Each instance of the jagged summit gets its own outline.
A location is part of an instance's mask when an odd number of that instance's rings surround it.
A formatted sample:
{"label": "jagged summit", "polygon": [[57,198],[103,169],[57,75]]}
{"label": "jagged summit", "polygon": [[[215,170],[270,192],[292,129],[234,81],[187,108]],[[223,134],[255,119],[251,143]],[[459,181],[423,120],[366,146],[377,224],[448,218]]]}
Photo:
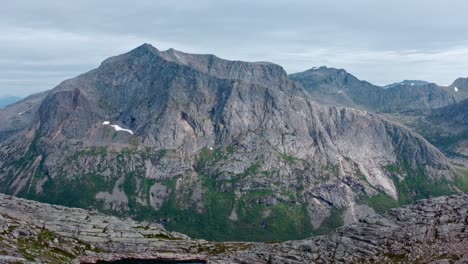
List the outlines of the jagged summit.
{"label": "jagged summit", "polygon": [[283,87],[287,79],[287,73],[282,67],[276,64],[267,62],[254,62],[234,61],[226,60],[210,54],[192,54],[186,53],[173,49],[169,49],[165,51],[161,51],[149,44],[144,44],[127,53],[107,59],[102,64],[103,67],[113,67],[111,66],[121,67],[130,64],[136,64],[151,68],[158,64],[174,64],[180,66],[190,67],[189,68],[214,77],[224,79],[235,79],[258,84],[264,86],[275,86],[279,82]]}

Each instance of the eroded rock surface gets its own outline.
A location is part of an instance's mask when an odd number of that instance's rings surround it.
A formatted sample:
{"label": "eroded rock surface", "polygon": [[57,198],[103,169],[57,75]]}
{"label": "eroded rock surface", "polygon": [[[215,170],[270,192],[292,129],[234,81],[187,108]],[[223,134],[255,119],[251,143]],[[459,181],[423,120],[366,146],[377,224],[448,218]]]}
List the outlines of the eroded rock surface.
{"label": "eroded rock surface", "polygon": [[302,240],[274,244],[260,243],[220,243],[201,240],[193,240],[182,234],[167,231],[158,224],[142,223],[127,219],[122,219],[80,209],[49,205],[0,194],[0,263],[94,263],[99,260],[113,260],[133,258],[145,259],[194,260],[210,263],[361,263],[365,262],[388,263],[466,263],[468,259],[468,195],[442,197],[420,201],[414,205],[402,208],[393,209],[383,216],[375,215],[350,225],[338,229],[329,235]]}

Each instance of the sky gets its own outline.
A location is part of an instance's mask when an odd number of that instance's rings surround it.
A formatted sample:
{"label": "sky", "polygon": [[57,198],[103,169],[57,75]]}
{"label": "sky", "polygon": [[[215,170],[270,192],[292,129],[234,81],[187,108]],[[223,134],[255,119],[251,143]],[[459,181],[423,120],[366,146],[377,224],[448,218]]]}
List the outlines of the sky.
{"label": "sky", "polygon": [[337,68],[343,68],[359,78],[378,85],[383,85],[407,79],[421,79],[449,86],[457,77],[468,77],[468,0],[397,0],[387,1],[365,0],[329,0],[325,1],[303,0],[237,0],[233,1],[213,0],[181,0],[165,1],[143,0],[124,1],[114,0],[28,0],[3,1],[0,14],[0,96],[11,95],[23,96],[52,88],[64,80],[96,68],[105,58],[126,52],[144,43],[149,43],[161,50],[172,48],[191,53],[210,53],[226,59],[253,61],[269,61],[282,65],[289,74],[324,65]]}

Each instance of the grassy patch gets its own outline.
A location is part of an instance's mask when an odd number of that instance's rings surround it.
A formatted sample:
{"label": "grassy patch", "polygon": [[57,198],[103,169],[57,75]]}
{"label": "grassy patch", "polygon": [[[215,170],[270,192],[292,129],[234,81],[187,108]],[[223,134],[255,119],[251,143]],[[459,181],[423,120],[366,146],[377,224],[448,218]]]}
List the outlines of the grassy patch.
{"label": "grassy patch", "polygon": [[454,165],[455,176],[454,181],[455,186],[459,189],[464,192],[468,192],[468,168],[462,167],[463,166]]}
{"label": "grassy patch", "polygon": [[343,226],[343,209],[333,208],[330,211],[330,215],[325,219],[319,228],[314,230],[313,233],[316,235],[322,235],[327,234],[340,227]]}
{"label": "grassy patch", "polygon": [[72,253],[64,250],[57,247],[51,246],[52,240],[56,237],[53,233],[49,231],[44,229],[39,233],[37,237],[19,238],[18,241],[18,249],[21,254],[29,261],[34,261],[40,257],[41,259],[51,263],[72,263],[72,261],[76,256]]}
{"label": "grassy patch", "polygon": [[379,193],[379,194],[369,197],[365,196],[361,196],[358,200],[357,202],[360,204],[366,204],[372,208],[378,213],[381,214],[387,211],[388,209],[397,207],[399,206],[399,202],[391,197],[387,195],[384,193]]}

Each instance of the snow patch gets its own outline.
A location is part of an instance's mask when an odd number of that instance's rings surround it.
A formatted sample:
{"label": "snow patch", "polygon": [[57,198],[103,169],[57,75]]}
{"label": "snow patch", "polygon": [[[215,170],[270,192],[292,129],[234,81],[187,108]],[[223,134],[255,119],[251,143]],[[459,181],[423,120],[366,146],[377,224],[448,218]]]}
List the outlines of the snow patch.
{"label": "snow patch", "polygon": [[105,125],[109,125],[115,129],[117,131],[121,131],[129,133],[133,135],[134,134],[132,130],[128,129],[125,129],[121,127],[118,125],[111,125],[109,121],[105,121],[101,124]]}
{"label": "snow patch", "polygon": [[133,131],[128,129],[125,129],[121,127],[118,125],[110,125],[117,131],[122,131],[127,132],[133,135]]}
{"label": "snow patch", "polygon": [[416,83],[411,83],[411,86],[414,86],[415,84]]}
{"label": "snow patch", "polygon": [[458,87],[454,87],[454,91],[457,92],[459,91]]}
{"label": "snow patch", "polygon": [[340,94],[344,91],[341,90],[336,93]]}

